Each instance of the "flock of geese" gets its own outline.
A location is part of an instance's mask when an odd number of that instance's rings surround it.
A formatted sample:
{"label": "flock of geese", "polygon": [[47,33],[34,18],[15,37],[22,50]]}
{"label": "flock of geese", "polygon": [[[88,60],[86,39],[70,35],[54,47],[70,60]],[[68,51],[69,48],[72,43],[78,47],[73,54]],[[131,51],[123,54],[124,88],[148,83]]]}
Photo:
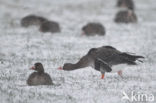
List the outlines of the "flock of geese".
{"label": "flock of geese", "polygon": [[[103,47],[91,48],[77,63],[73,64],[71,63],[66,63],[61,67],[57,68],[60,70],[72,71],[73,70],[82,69],[89,66],[100,72],[101,72],[101,79],[104,79],[105,73],[108,72],[117,72],[122,78],[122,68],[123,70],[125,66],[137,65],[137,62],[144,62],[140,59],[143,59],[144,57],[139,55],[131,54],[133,53],[122,52],[111,46],[101,46]],[[60,25],[56,21],[52,21],[47,19],[46,18],[34,15],[29,15],[21,19],[21,25],[24,27],[28,27],[34,25],[39,26],[39,31],[44,32],[49,32],[54,33],[61,32]],[[135,23],[137,22],[137,18],[134,12],[134,4],[132,0],[118,0],[117,2],[117,6],[125,9],[120,9],[116,15],[115,19],[113,20],[117,23]],[[49,74],[47,74],[44,70],[42,63],[38,62],[37,63],[36,62],[32,68],[31,66],[31,69],[36,71],[32,73],[27,80],[27,84],[31,86],[42,85],[52,85],[54,84]],[[99,23],[94,22],[90,22],[82,27],[82,31],[84,35],[88,36],[97,35],[105,35],[105,29],[103,25]]]}

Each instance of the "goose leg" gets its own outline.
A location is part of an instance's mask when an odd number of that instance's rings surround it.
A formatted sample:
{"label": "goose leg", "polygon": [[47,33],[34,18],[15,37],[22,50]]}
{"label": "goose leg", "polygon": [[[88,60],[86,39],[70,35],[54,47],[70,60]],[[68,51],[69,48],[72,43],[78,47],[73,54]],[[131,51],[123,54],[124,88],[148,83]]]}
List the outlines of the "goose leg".
{"label": "goose leg", "polygon": [[120,70],[119,72],[118,70],[118,75],[122,77],[122,70]]}
{"label": "goose leg", "polygon": [[101,79],[104,79],[105,74],[102,74],[101,77]]}
{"label": "goose leg", "polygon": [[101,72],[102,76],[101,75],[101,79],[104,79],[105,72],[111,72],[113,70],[111,68],[106,62],[99,58],[98,57],[95,61],[95,69]]}

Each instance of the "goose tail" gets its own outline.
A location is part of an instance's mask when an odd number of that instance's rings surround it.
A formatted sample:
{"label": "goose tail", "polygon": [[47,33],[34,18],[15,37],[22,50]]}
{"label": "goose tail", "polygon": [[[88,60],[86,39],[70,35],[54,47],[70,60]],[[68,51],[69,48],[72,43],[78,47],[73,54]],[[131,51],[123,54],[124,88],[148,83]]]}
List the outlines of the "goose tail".
{"label": "goose tail", "polygon": [[146,57],[138,55],[137,55],[126,53],[121,53],[121,56],[123,59],[125,61],[129,64],[133,65],[137,65],[139,63],[143,63],[143,59]]}

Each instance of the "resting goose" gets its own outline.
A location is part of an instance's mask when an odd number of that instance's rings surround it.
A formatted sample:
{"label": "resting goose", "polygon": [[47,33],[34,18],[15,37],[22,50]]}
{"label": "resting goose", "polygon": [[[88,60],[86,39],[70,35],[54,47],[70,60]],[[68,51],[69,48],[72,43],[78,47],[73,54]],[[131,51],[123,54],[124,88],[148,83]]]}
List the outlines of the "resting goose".
{"label": "resting goose", "polygon": [[29,15],[27,16],[23,18],[22,18],[21,22],[21,26],[26,27],[32,26],[33,25],[40,26],[43,22],[47,21],[47,19],[39,16],[33,15]]}
{"label": "resting goose", "polygon": [[82,27],[83,34],[88,36],[99,35],[105,35],[105,29],[103,25],[99,23],[95,23],[91,22],[92,23],[89,23]]}
{"label": "resting goose", "polygon": [[134,11],[126,9],[119,11],[116,15],[115,19],[113,20],[117,23],[136,23],[137,21],[137,17]]}
{"label": "resting goose", "polygon": [[41,25],[39,30],[42,32],[47,32],[56,33],[61,31],[59,24],[60,23],[58,23],[54,21],[45,21],[47,22],[43,22]]}
{"label": "resting goose", "polygon": [[36,71],[38,72],[33,72],[29,77],[27,81],[27,84],[31,86],[42,85],[52,85],[53,83],[51,78],[49,74],[45,73],[44,70],[43,65],[40,63],[35,63],[35,64],[31,69]]}
{"label": "resting goose", "polygon": [[117,2],[117,6],[120,7],[128,8],[129,9],[134,10],[134,4],[133,0],[118,0]]}

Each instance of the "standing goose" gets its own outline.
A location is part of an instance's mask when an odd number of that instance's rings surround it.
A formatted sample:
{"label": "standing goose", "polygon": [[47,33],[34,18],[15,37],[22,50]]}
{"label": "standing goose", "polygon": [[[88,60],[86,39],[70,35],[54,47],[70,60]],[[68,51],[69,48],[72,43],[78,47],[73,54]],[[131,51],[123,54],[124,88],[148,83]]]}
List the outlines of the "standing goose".
{"label": "standing goose", "polygon": [[143,56],[133,55],[129,54],[125,52],[121,52],[113,47],[111,46],[101,46],[103,47],[95,48],[90,49],[88,53],[84,56],[76,63],[75,64],[69,63],[65,63],[62,69],[62,67],[58,68],[59,69],[68,70],[66,71],[74,70],[87,67],[90,66],[94,68],[96,70],[100,71],[102,75],[102,77],[100,78],[104,79],[104,76],[105,72],[118,72],[119,75],[122,76],[122,72],[123,66],[132,65],[137,65],[136,60],[137,62],[137,60],[141,62],[143,61],[137,59],[141,58],[145,58]]}
{"label": "standing goose", "polygon": [[44,70],[43,65],[40,63],[35,63],[35,64],[31,69],[36,71],[38,72],[33,72],[29,77],[27,81],[27,84],[31,86],[42,85],[52,85],[53,83],[51,78],[49,74],[45,73]]}

